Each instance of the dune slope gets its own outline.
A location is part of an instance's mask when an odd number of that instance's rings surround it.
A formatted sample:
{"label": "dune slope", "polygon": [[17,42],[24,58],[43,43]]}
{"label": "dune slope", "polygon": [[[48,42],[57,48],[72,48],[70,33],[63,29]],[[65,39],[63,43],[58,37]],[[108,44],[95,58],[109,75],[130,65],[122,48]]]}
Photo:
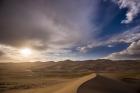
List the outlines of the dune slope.
{"label": "dune slope", "polygon": [[97,74],[91,74],[77,79],[73,79],[69,82],[58,84],[51,86],[43,88],[39,88],[29,89],[17,90],[13,90],[5,92],[6,93],[77,93],[77,89],[78,89],[80,85],[89,80],[97,76],[95,75]]}
{"label": "dune slope", "polygon": [[110,79],[102,76],[97,75],[95,78],[89,80],[84,83],[78,88],[77,93],[138,93],[133,89],[131,89],[133,88],[129,86],[125,83],[117,80]]}
{"label": "dune slope", "polygon": [[95,75],[97,74],[92,74],[78,79],[75,81],[69,83],[63,88],[58,91],[54,92],[57,93],[76,93],[78,88],[80,87],[80,85],[89,80],[97,76]]}

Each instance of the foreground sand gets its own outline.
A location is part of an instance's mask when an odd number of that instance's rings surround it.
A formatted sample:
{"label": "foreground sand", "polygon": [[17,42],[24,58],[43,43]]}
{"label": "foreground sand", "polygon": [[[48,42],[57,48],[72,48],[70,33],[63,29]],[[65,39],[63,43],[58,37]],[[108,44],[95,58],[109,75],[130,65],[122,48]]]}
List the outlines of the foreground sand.
{"label": "foreground sand", "polygon": [[77,79],[72,79],[71,81],[64,83],[58,84],[51,86],[43,88],[30,89],[24,90],[13,90],[5,92],[6,93],[77,93],[77,89],[81,86],[80,85],[89,80],[97,76],[95,75],[97,74],[90,74],[92,75],[88,75]]}
{"label": "foreground sand", "polygon": [[25,89],[19,90],[13,90],[5,92],[6,93],[139,93],[138,91],[128,84],[119,80],[115,79],[107,78],[99,75],[93,74],[89,75],[76,79],[73,79],[68,82],[58,84],[42,88]]}

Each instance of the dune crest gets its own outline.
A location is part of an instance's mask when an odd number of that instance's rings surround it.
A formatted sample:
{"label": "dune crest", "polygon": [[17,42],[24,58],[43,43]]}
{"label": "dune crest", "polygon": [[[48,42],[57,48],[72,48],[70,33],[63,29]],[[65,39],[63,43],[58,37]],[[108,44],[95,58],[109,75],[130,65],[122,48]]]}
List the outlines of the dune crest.
{"label": "dune crest", "polygon": [[108,78],[98,75],[96,77],[89,80],[84,83],[78,88],[77,93],[137,93],[137,92],[133,90],[135,89],[132,89],[132,87],[123,82],[119,81],[120,80],[115,80]]}
{"label": "dune crest", "polygon": [[97,76],[96,75],[95,73],[87,76],[85,76],[74,81],[69,83],[63,88],[53,93],[77,93],[77,89],[81,86],[80,85],[89,80]]}

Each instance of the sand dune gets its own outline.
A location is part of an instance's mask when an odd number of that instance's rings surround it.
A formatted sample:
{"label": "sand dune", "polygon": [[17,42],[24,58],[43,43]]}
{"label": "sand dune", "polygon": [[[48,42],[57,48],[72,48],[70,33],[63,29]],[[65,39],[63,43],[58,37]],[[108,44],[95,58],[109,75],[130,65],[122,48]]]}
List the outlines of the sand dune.
{"label": "sand dune", "polygon": [[92,74],[78,79],[75,81],[71,82],[68,84],[63,88],[58,91],[54,92],[57,93],[77,93],[77,89],[81,86],[80,85],[89,80],[97,76],[95,75],[97,74]]}
{"label": "sand dune", "polygon": [[99,76],[97,76],[94,78],[89,80],[84,83],[78,88],[77,93],[138,93],[133,89],[132,88],[132,87],[123,82],[116,80],[111,79],[104,77],[97,75]]}
{"label": "sand dune", "polygon": [[58,84],[51,86],[43,88],[30,89],[24,90],[26,89],[20,90],[15,90],[4,92],[7,93],[77,93],[77,89],[78,89],[80,85],[89,80],[97,76],[95,75],[97,74],[91,74],[77,79],[73,79],[69,82]]}
{"label": "sand dune", "polygon": [[24,90],[16,90],[5,92],[8,93],[139,93],[137,92],[133,89],[132,88],[132,87],[125,83],[121,81],[108,78],[98,75],[94,74],[90,74],[92,75],[88,75],[77,79],[72,79],[71,81],[59,84],[58,84],[51,86],[43,88],[30,89]]}

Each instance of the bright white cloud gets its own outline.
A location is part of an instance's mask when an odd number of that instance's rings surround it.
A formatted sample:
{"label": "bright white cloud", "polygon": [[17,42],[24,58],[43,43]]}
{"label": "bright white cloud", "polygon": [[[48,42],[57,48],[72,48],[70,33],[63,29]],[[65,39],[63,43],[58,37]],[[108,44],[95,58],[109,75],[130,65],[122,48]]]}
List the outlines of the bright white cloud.
{"label": "bright white cloud", "polygon": [[119,5],[120,9],[124,8],[128,8],[128,10],[126,14],[126,19],[122,20],[121,24],[122,23],[126,23],[125,24],[132,22],[134,18],[138,15],[139,12],[140,14],[140,0],[113,0],[113,2],[117,3]]}

